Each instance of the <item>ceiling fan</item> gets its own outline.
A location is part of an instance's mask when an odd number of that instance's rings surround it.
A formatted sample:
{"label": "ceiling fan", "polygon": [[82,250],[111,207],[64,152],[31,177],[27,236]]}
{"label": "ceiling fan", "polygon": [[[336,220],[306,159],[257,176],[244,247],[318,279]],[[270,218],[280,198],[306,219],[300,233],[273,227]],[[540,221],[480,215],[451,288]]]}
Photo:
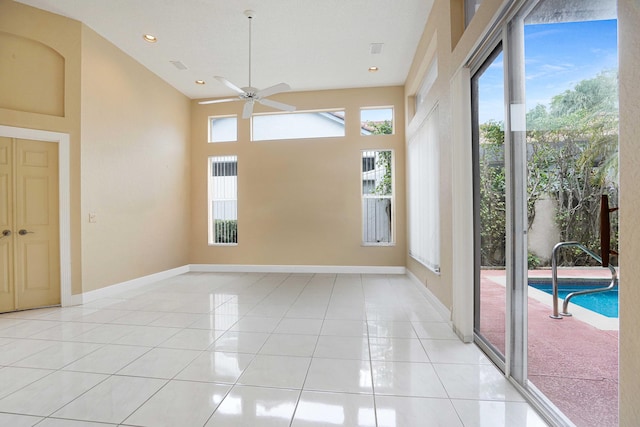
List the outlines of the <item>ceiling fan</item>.
{"label": "ceiling fan", "polygon": [[267,99],[268,96],[287,91],[291,89],[289,85],[285,83],[280,83],[261,90],[251,86],[251,24],[252,20],[255,16],[254,10],[245,10],[244,14],[249,20],[249,83],[247,87],[239,87],[223,77],[215,76],[216,79],[226,86],[238,93],[238,96],[234,98],[216,99],[198,102],[201,104],[208,104],[229,102],[244,101],[245,103],[243,110],[242,118],[247,119],[251,117],[255,101],[266,106],[285,111],[295,111],[296,107],[291,105]]}

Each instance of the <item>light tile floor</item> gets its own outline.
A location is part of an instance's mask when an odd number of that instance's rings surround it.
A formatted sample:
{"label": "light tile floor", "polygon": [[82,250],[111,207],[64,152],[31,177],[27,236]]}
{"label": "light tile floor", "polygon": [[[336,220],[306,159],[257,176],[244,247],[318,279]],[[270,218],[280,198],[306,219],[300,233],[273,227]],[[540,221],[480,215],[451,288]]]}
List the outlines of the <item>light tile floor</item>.
{"label": "light tile floor", "polygon": [[0,426],[79,427],[114,425],[129,426],[245,426],[326,427],[335,426],[406,427],[445,426],[542,426],[546,425],[475,345],[460,342],[417,285],[406,276],[305,274],[189,273],[76,307],[40,309],[0,315]]}

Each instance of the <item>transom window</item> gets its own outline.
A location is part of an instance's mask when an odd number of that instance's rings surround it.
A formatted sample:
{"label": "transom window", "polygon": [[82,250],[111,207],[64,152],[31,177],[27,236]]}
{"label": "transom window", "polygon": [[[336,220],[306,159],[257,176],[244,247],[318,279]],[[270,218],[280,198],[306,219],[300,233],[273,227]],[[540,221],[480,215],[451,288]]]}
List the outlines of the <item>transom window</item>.
{"label": "transom window", "polygon": [[219,116],[209,117],[209,135],[208,142],[212,143],[221,142],[233,142],[237,141],[237,115],[231,116]]}
{"label": "transom window", "polygon": [[394,111],[392,107],[370,107],[368,108],[364,108],[360,110],[361,131],[361,135],[388,135],[394,133]]}
{"label": "transom window", "polygon": [[256,141],[296,139],[339,137],[345,137],[345,114],[344,110],[329,110],[327,111],[313,111],[289,113],[255,114],[252,117],[252,140]]}

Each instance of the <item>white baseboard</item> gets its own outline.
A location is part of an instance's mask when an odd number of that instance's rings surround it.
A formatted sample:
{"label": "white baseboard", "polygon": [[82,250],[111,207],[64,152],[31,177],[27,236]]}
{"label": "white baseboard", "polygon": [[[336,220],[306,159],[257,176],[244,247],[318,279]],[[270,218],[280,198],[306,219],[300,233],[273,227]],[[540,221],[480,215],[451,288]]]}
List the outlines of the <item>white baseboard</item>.
{"label": "white baseboard", "polygon": [[191,264],[164,271],[108,286],[102,288],[71,296],[71,305],[78,305],[90,302],[98,299],[112,296],[120,292],[131,290],[171,277],[190,272],[237,272],[242,273],[247,272],[270,273],[320,273],[343,274],[405,274],[407,268],[394,266],[329,266],[271,265],[228,265],[206,264]]}
{"label": "white baseboard", "polygon": [[428,301],[432,304],[438,313],[451,325],[451,311],[426,287],[410,270],[406,270],[406,275],[416,283],[423,293]]}
{"label": "white baseboard", "polygon": [[119,292],[131,290],[168,278],[189,272],[190,270],[188,265],[152,274],[127,281],[115,284],[91,291],[72,296],[72,304],[77,305],[87,303],[98,299],[112,296]]}
{"label": "white baseboard", "polygon": [[303,273],[356,274],[405,274],[407,268],[396,266],[334,266],[312,265],[248,265],[206,264],[190,264],[190,271],[195,272],[244,272],[271,273]]}

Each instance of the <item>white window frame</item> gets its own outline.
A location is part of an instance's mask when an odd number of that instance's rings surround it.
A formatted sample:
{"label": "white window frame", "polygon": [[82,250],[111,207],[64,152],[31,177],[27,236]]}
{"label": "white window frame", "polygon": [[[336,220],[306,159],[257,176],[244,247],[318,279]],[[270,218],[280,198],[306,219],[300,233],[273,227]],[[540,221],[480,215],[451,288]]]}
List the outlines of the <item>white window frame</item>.
{"label": "white window frame", "polygon": [[[329,108],[331,109],[313,110],[307,110],[291,112],[261,113],[252,115],[251,120],[251,141],[258,142],[280,141],[287,140],[300,140],[323,139],[327,139],[344,138],[346,135],[346,112],[345,108]],[[256,138],[256,130],[255,122],[267,117],[293,117],[297,115],[304,115],[307,114],[325,114],[326,119],[330,121],[332,120],[341,124],[342,128],[342,134],[338,135],[315,135],[311,134],[307,135],[292,136],[264,137]],[[278,129],[282,125],[274,123],[269,126]],[[333,113],[340,113],[342,118],[330,116]]]}
{"label": "white window frame", "polygon": [[[208,157],[208,244],[211,246],[238,246],[238,159],[238,155],[227,155],[225,156],[212,156]],[[228,218],[215,218],[214,202],[235,202],[236,242],[216,242],[215,231],[215,222],[217,219],[224,220],[228,220]],[[235,191],[234,197],[217,197],[214,181],[216,177],[213,176],[213,167],[214,163],[218,158],[220,163],[227,163],[235,161],[236,165],[236,182],[233,184]]]}
{"label": "white window frame", "polygon": [[[360,192],[361,202],[361,234],[362,246],[396,246],[396,216],[395,187],[396,183],[395,166],[395,153],[394,149],[382,148],[380,149],[365,149],[361,150],[359,165],[360,171],[360,182],[361,188]],[[364,189],[365,173],[368,173],[363,170],[363,159],[365,153],[374,152],[387,152],[391,152],[391,195],[385,195],[365,194]],[[364,207],[366,199],[389,199],[391,204],[390,233],[390,241],[374,242],[365,240],[365,211]]]}
{"label": "white window frame", "polygon": [[[219,144],[217,143],[233,142],[237,142],[238,138],[238,116],[234,114],[235,115],[228,115],[208,116],[208,143]],[[212,121],[219,119],[231,119],[231,118],[235,119],[235,135],[233,139],[228,139],[214,140]]]}
{"label": "white window frame", "polygon": [[[361,127],[360,134],[362,136],[388,136],[395,135],[396,131],[395,118],[395,109],[393,105],[387,105],[385,106],[369,106],[360,108],[360,129]],[[362,112],[369,110],[391,110],[391,119],[392,134],[382,134],[364,133],[362,116]]]}

